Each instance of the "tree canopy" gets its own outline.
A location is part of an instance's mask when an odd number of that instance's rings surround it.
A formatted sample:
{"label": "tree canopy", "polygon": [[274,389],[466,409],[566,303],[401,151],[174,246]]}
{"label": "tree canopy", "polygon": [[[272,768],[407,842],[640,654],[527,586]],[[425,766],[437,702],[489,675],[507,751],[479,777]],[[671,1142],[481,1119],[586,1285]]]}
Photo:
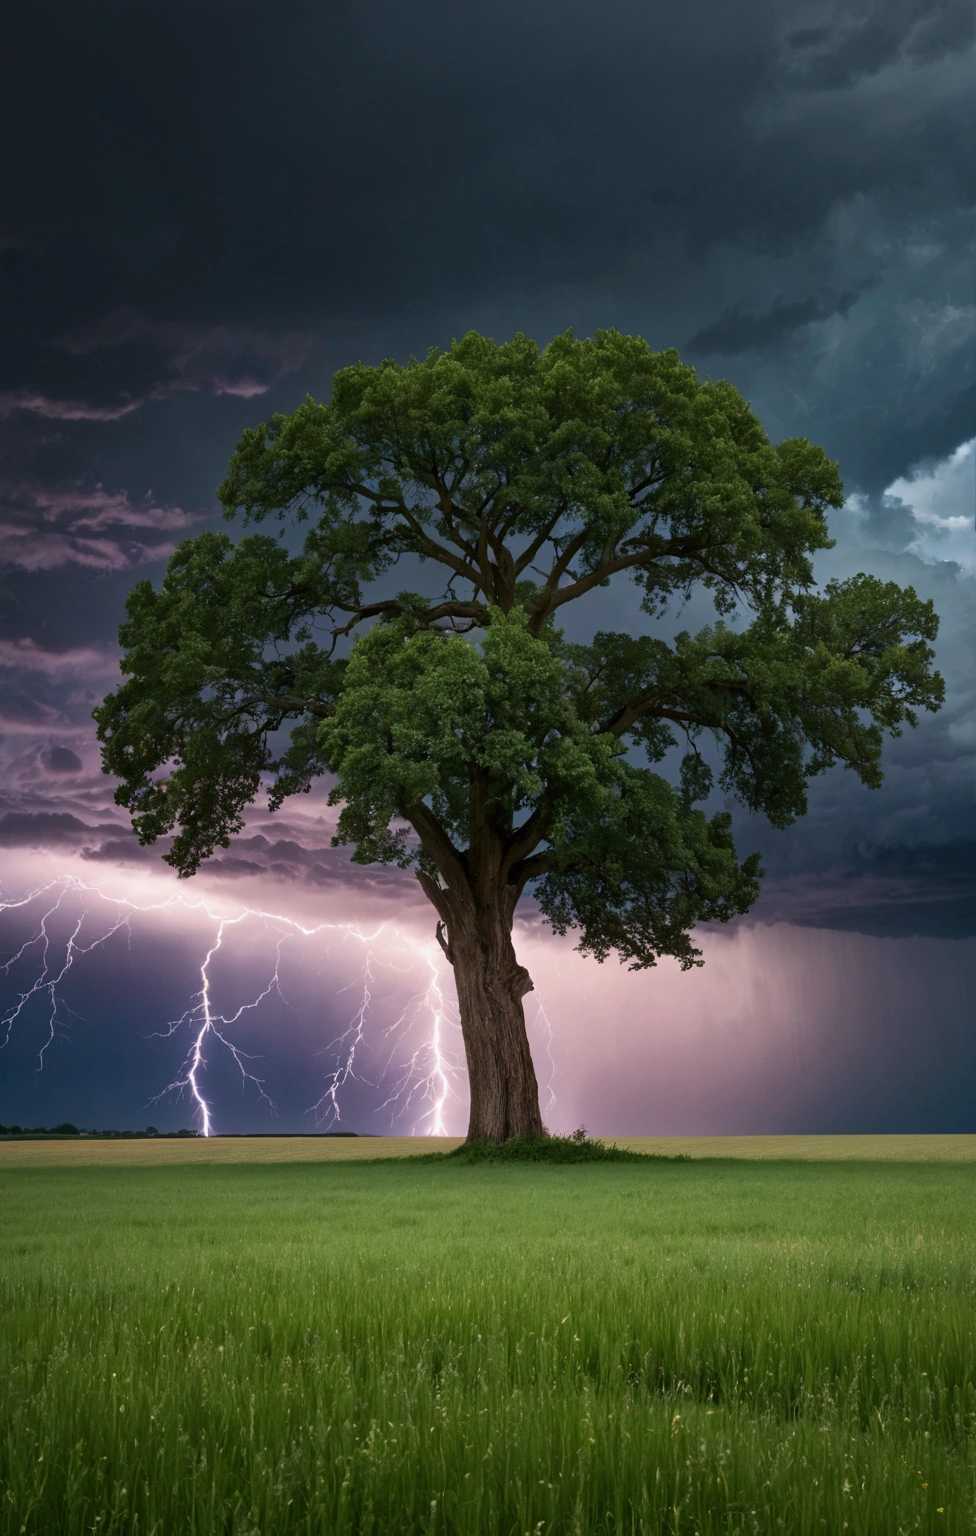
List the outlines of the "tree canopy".
{"label": "tree canopy", "polygon": [[[863,575],[816,590],[810,557],[830,544],[825,515],[843,502],[837,466],[804,438],[774,444],[732,384],[701,380],[676,355],[609,329],[582,341],[567,332],[542,350],[521,334],[501,345],[473,332],[422,359],[338,371],[329,402],[306,402],[244,433],[218,494],[226,510],[251,525],[292,519],[308,528],[299,552],[268,533],[204,533],[177,548],[158,592],[145,580],[131,592],[121,633],[126,681],[95,711],[106,766],[143,842],[175,833],[167,859],[184,876],[241,828],[244,810],[266,783],[273,807],[329,772],[340,840],[358,861],[413,864],[439,912],[439,891],[463,883],[479,901],[502,888],[512,908],[529,883],[547,920],[600,958],[613,951],[638,968],[666,953],[693,964],[693,926],[746,911],[758,892],[759,856],[738,860],[726,811],[708,816],[699,808],[715,786],[781,828],[805,811],[809,779],[840,762],[876,786],[883,740],[941,703],[942,681],[932,668],[936,615],[913,591]],[[565,639],[560,611],[596,589],[627,578],[638,586],[647,633],[598,632],[587,645]],[[654,620],[701,585],[713,596],[715,623],[669,640],[654,632]],[[400,565],[433,594],[397,589]],[[664,774],[675,747],[685,748],[679,772]]]}

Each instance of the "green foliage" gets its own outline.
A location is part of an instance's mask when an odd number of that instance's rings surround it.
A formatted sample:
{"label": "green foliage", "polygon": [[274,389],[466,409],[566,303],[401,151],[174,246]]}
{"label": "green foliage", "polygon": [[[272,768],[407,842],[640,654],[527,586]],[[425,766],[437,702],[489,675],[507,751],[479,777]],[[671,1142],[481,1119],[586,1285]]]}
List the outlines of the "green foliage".
{"label": "green foliage", "polygon": [[498,1534],[768,1536],[894,1536],[901,1530],[971,1536],[976,1489],[975,1170],[972,1165],[741,1163],[462,1166],[405,1159],[401,1163],[19,1170],[5,1167],[0,1193],[0,1532],[4,1536],[143,1536],[308,1536],[494,1536]]}
{"label": "green foliage", "polygon": [[[266,783],[274,806],[329,771],[341,811],[337,835],[361,862],[417,863],[427,874],[484,885],[486,871],[517,897],[529,883],[557,931],[578,930],[583,950],[650,966],[662,952],[692,965],[691,929],[746,911],[758,892],[758,856],[738,862],[725,812],[708,818],[697,807],[714,786],[702,741],[718,750],[717,787],[781,827],[805,811],[808,779],[840,762],[876,786],[883,739],[941,704],[942,681],[930,668],[937,623],[930,602],[866,575],[813,592],[811,555],[830,544],[824,515],[843,499],[836,466],[804,439],[772,445],[743,399],[729,383],[702,381],[670,351],[655,355],[642,340],[605,330],[586,340],[560,335],[543,351],[521,334],[501,346],[475,333],[422,360],[340,370],[329,403],[311,401],[244,433],[219,494],[226,509],[253,523],[290,516],[310,526],[298,555],[266,535],[202,535],[179,546],[158,593],[143,581],[130,596],[122,637],[126,682],[95,711],[105,763],[144,843],[175,833],[166,858],[185,876],[241,828],[243,810]],[[554,623],[564,605],[624,578],[636,582],[649,618],[701,584],[713,595],[718,622],[694,636],[597,634],[590,646],[567,644]],[[394,589],[391,570],[403,556],[417,556],[442,584],[432,597]],[[676,785],[654,769],[680,744],[687,749]],[[274,740],[286,723],[292,735],[283,753]]]}
{"label": "green foliage", "polygon": [[684,970],[698,962],[699,951],[692,947],[688,932],[700,921],[725,921],[748,910],[758,894],[759,854],[750,855],[740,868],[730,831],[731,816],[719,812],[711,818],[687,806],[661,776],[619,762],[613,780],[598,792],[569,804],[553,828],[549,867],[537,886],[538,903],[556,932],[580,929],[580,949],[602,961],[613,949],[635,969],[652,966],[660,953],[678,958]]}
{"label": "green foliage", "polygon": [[572,772],[569,759],[576,757],[583,772],[593,758],[606,757],[610,746],[577,725],[565,691],[562,666],[548,644],[529,635],[520,608],[506,616],[494,609],[480,651],[463,638],[406,618],[377,626],[354,646],[334,716],[320,727],[318,742],[337,780],[332,803],[346,802],[339,823],[340,840],[356,844],[356,856],[365,862],[394,857],[405,863],[415,856],[404,845],[404,834],[387,839],[389,822],[426,799],[440,823],[460,847],[473,838],[471,772],[480,774],[485,790],[479,807],[504,825],[535,804],[545,789],[558,796]]}
{"label": "green foliage", "polygon": [[[145,580],[131,592],[120,636],[130,680],[94,712],[105,747],[105,765],[122,780],[116,799],[129,809],[141,840],[148,843],[180,826],[167,860],[187,874],[242,827],[242,810],[258,793],[262,773],[273,764],[267,738],[293,714],[325,713],[340,688],[343,666],[306,638],[310,603],[314,608],[316,580],[305,562],[292,561],[274,539],[250,536],[235,548],[227,536],[206,532],[182,544],[172,558],[159,593]],[[293,639],[306,642],[282,660],[279,648]],[[302,767],[309,774],[314,753],[305,751]]]}
{"label": "green foliage", "polygon": [[[257,519],[325,508],[323,551],[334,552],[334,531],[352,522],[371,531],[370,552],[378,563],[407,551],[448,564],[476,587],[475,608],[499,600],[514,576],[529,570],[547,543],[583,574],[599,574],[609,552],[635,571],[653,610],[665,595],[704,579],[731,606],[735,587],[759,599],[809,579],[808,551],[827,545],[823,510],[841,502],[837,471],[820,450],[797,438],[773,448],[738,391],[724,381],[701,383],[673,350],[655,355],[644,341],[610,330],[581,341],[566,333],[542,351],[521,334],[501,346],[471,331],[443,355],[433,348],[424,360],[347,368],[337,373],[328,405],[312,401],[245,434],[218,494],[224,506]],[[539,541],[528,558],[520,551],[507,570],[502,540]]]}

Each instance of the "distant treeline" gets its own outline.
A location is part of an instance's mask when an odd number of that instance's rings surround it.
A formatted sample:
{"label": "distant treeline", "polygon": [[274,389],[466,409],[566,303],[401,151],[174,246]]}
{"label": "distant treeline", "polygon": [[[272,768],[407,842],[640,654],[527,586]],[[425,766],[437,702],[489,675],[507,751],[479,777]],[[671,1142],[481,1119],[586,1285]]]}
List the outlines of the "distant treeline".
{"label": "distant treeline", "polygon": [[80,1128],[70,1123],[66,1122],[54,1127],[38,1127],[30,1128],[17,1125],[7,1126],[0,1124],[0,1136],[74,1136],[104,1139],[138,1139],[162,1137],[195,1137],[199,1134],[194,1130],[184,1128],[174,1132],[163,1133],[151,1126],[142,1131],[105,1129],[101,1130]]}

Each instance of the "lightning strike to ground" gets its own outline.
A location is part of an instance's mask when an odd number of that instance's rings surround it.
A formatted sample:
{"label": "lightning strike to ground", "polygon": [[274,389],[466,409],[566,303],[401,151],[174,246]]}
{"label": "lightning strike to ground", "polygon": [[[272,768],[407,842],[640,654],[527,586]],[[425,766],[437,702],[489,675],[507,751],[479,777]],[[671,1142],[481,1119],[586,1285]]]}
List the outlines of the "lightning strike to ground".
{"label": "lightning strike to ground", "polygon": [[435,1136],[448,1135],[444,1117],[448,1103],[453,1096],[452,1082],[460,1069],[458,1057],[447,1048],[446,1040],[449,1030],[461,1031],[456,1009],[445,997],[441,984],[442,969],[432,943],[420,951],[430,971],[428,986],[423,993],[417,995],[387,1032],[388,1037],[412,1025],[421,1008],[429,1014],[431,1022],[427,1041],[411,1055],[389,1097],[380,1107],[391,1109],[394,1124],[419,1099],[431,1106],[421,1115],[418,1125],[426,1123],[425,1134]]}
{"label": "lightning strike to ground", "polygon": [[[383,1034],[391,1048],[381,1081],[394,1074],[394,1086],[379,1108],[390,1110],[391,1126],[414,1110],[411,1134],[445,1135],[447,1106],[458,1096],[454,1085],[461,1068],[459,1053],[449,1049],[448,1038],[459,1031],[456,1009],[445,994],[440,960],[434,944],[417,947],[415,939],[384,923],[369,933],[356,924],[329,922],[308,926],[282,914],[249,907],[230,913],[219,911],[209,900],[172,893],[155,903],[114,896],[74,875],[62,875],[16,899],[0,896],[0,916],[45,904],[33,932],[0,968],[0,974],[10,977],[15,968],[36,955],[36,973],[0,1018],[0,1051],[31,1004],[39,999],[45,1020],[45,1037],[38,1054],[38,1072],[70,1011],[62,993],[65,981],[75,964],[124,930],[131,944],[133,917],[180,910],[204,916],[213,926],[213,936],[199,966],[200,984],[183,1013],[152,1034],[167,1038],[188,1029],[191,1039],[178,1074],[151,1102],[172,1094],[190,1097],[203,1136],[214,1135],[214,1107],[203,1086],[212,1046],[223,1047],[238,1070],[243,1090],[249,1083],[273,1111],[266,1084],[249,1066],[254,1059],[233,1038],[234,1025],[273,994],[290,1007],[282,989],[282,958],[285,945],[332,935],[332,943],[354,941],[366,948],[361,998],[346,1030],[325,1049],[339,1058],[327,1076],[325,1090],[311,1109],[317,1124],[341,1122],[340,1092],[350,1081],[365,1081],[356,1062],[366,1039],[378,966],[409,976],[419,958],[430,970],[426,985],[415,991],[397,1019]],[[230,1013],[217,1011],[211,967],[229,932],[253,922],[276,934],[275,959],[269,978],[253,998]],[[426,1039],[404,1060],[394,1063],[399,1045],[413,1037],[426,1019]],[[51,932],[57,917],[75,901],[68,936],[57,941]],[[108,905],[109,916],[100,927],[91,909],[97,901]]]}

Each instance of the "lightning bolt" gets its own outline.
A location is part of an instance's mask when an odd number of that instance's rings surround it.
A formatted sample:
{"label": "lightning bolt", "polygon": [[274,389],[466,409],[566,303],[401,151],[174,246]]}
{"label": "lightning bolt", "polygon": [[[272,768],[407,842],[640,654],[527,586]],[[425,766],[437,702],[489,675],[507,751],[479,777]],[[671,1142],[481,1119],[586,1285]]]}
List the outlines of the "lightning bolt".
{"label": "lightning bolt", "polygon": [[80,945],[77,941],[87,913],[83,911],[66,941],[64,958],[59,968],[52,971],[50,960],[52,941],[48,925],[59,910],[70,886],[68,882],[53,882],[50,886],[17,901],[0,901],[0,913],[29,905],[38,895],[60,886],[55,904],[42,916],[38,929],[0,969],[4,975],[9,975],[11,968],[33,948],[39,948],[40,970],[34,981],[0,1019],[3,1036],[0,1050],[8,1044],[14,1025],[34,997],[47,997],[47,1037],[39,1050],[39,1070],[43,1068],[44,1055],[56,1037],[58,1010],[62,1005],[58,988],[78,955],[88,953],[106,941],[126,923],[124,917],[116,922],[109,931],[89,945]]}
{"label": "lightning bolt", "polygon": [[222,945],[226,928],[257,914],[246,911],[233,918],[213,917],[217,924],[216,938],[201,964],[201,986],[191,1001],[191,1006],[178,1020],[170,1021],[165,1030],[156,1033],[168,1038],[184,1024],[189,1024],[193,1033],[191,1045],[180,1074],[150,1102],[157,1103],[167,1094],[188,1091],[196,1105],[203,1135],[208,1137],[212,1131],[211,1108],[201,1089],[200,1078],[206,1068],[205,1043],[208,1035],[212,1035],[224,1046],[239,1069],[243,1085],[250,1081],[273,1112],[275,1107],[265,1090],[264,1082],[246,1068],[245,1061],[252,1059],[226,1035],[224,1030],[238,1021],[244,1013],[255,1009],[274,991],[281,997],[280,974],[282,939],[277,942],[274,973],[266,987],[250,1002],[242,1005],[229,1017],[214,1012],[211,999],[212,986],[209,968],[213,958]]}
{"label": "lightning bolt", "polygon": [[420,1117],[418,1126],[428,1122],[424,1133],[435,1137],[448,1134],[444,1118],[448,1103],[453,1096],[452,1082],[461,1067],[457,1057],[445,1044],[450,1029],[461,1030],[456,1007],[448,1002],[442,988],[440,963],[433,945],[427,945],[420,951],[429,969],[428,987],[412,1001],[388,1030],[386,1035],[394,1036],[413,1023],[421,1009],[427,1012],[431,1021],[427,1041],[411,1055],[390,1095],[379,1108],[392,1108],[392,1124],[411,1108],[417,1099],[429,1106]]}
{"label": "lightning bolt", "polygon": [[356,1051],[364,1043],[366,1023],[372,1001],[371,992],[373,956],[372,950],[367,950],[364,969],[362,998],[354,1016],[346,1030],[326,1048],[325,1052],[338,1051],[340,1059],[337,1065],[329,1075],[324,1092],[312,1107],[318,1125],[322,1122],[320,1116],[332,1115],[332,1123],[339,1124],[341,1117],[338,1095],[340,1090],[349,1080],[359,1080],[356,1070]]}
{"label": "lightning bolt", "polygon": [[[38,1072],[68,1010],[61,989],[78,959],[103,947],[122,930],[131,944],[133,917],[180,910],[201,916],[213,925],[213,936],[199,965],[200,984],[182,1015],[153,1034],[166,1039],[188,1028],[191,1041],[178,1074],[152,1102],[170,1094],[189,1095],[203,1136],[214,1133],[214,1108],[203,1087],[209,1052],[215,1043],[227,1053],[240,1073],[242,1089],[250,1083],[273,1111],[264,1080],[251,1069],[252,1058],[234,1040],[232,1027],[274,993],[289,1007],[282,989],[281,961],[285,944],[331,935],[335,941],[360,943],[366,950],[361,999],[345,1032],[324,1049],[340,1058],[327,1076],[325,1091],[311,1108],[318,1124],[340,1122],[340,1092],[352,1080],[364,1081],[356,1059],[365,1043],[378,967],[409,975],[420,958],[428,970],[427,985],[412,996],[396,1021],[384,1032],[391,1049],[383,1074],[398,1073],[393,1089],[380,1107],[391,1111],[391,1124],[424,1105],[411,1133],[448,1135],[446,1116],[461,1066],[459,1054],[449,1048],[449,1037],[460,1030],[455,1007],[445,995],[443,966],[434,944],[417,948],[416,939],[385,923],[368,933],[354,923],[303,924],[283,914],[247,907],[230,913],[216,909],[209,900],[172,893],[157,901],[142,902],[112,895],[74,875],[64,874],[18,898],[8,898],[0,891],[0,917],[45,903],[33,932],[0,968],[6,976],[36,953],[36,974],[0,1018],[0,1050],[6,1046],[16,1025],[35,998],[42,1000],[47,1031],[38,1056]],[[276,935],[275,962],[270,977],[255,997],[232,1012],[220,1012],[215,1004],[212,966],[230,931],[248,924],[257,924]],[[394,1067],[398,1048],[426,1022],[424,1043]],[[53,931],[59,914],[69,913],[69,935],[57,941]],[[96,900],[109,906],[109,917],[98,929],[92,908]],[[413,958],[413,965],[397,963],[400,956]]]}
{"label": "lightning bolt", "polygon": [[549,1067],[549,1076],[546,1085],[546,1102],[543,1108],[543,1115],[551,1114],[556,1108],[555,1081],[558,1071],[553,1051],[553,1047],[555,1036],[553,1026],[541,1000],[536,995],[536,1022],[543,1028]]}

